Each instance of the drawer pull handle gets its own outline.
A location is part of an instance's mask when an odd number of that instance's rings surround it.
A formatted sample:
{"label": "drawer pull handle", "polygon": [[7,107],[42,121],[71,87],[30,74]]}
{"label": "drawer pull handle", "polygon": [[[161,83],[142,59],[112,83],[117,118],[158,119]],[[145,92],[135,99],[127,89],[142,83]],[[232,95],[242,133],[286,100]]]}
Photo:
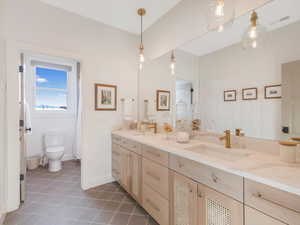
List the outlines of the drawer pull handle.
{"label": "drawer pull handle", "polygon": [[160,177],[159,177],[155,175],[150,172],[147,171],[146,174],[158,181],[160,181]]}
{"label": "drawer pull handle", "polygon": [[218,177],[214,174],[211,175],[211,176],[214,183],[217,183],[218,181]]}
{"label": "drawer pull handle", "polygon": [[160,210],[153,202],[148,199],[146,199],[146,203],[147,201],[149,205],[157,211],[160,212]]}
{"label": "drawer pull handle", "polygon": [[159,153],[157,153],[150,151],[148,151],[146,152],[156,157],[161,157]]}
{"label": "drawer pull handle", "polygon": [[198,197],[200,198],[204,197],[203,196],[201,192],[198,192]]}
{"label": "drawer pull handle", "polygon": [[300,213],[300,211],[290,208],[286,206],[284,206],[278,203],[273,201],[273,200],[266,199],[260,192],[258,192],[255,194],[254,192],[253,196],[260,199],[275,205],[277,205],[277,206],[286,208],[297,213]]}

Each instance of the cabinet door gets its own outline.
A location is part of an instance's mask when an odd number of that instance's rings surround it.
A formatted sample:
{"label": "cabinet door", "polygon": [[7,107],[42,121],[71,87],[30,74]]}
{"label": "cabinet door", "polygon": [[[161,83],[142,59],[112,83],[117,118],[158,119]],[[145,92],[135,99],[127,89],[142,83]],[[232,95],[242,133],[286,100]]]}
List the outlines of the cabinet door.
{"label": "cabinet door", "polygon": [[245,225],[285,225],[285,224],[278,221],[258,211],[247,206],[245,208]]}
{"label": "cabinet door", "polygon": [[130,170],[129,172],[131,192],[132,195],[139,203],[141,199],[141,158],[142,157],[137,154],[133,152],[130,152]]}
{"label": "cabinet door", "polygon": [[120,182],[124,189],[128,192],[130,192],[130,152],[125,149],[122,147],[120,147],[121,159],[120,174]]}
{"label": "cabinet door", "polygon": [[197,183],[188,178],[176,173],[177,172],[170,171],[170,188],[171,198],[170,196],[171,204],[170,203],[171,210],[171,225],[197,225]]}
{"label": "cabinet door", "polygon": [[117,143],[112,143],[112,176],[117,180],[115,181],[120,182],[121,172],[121,154],[119,149],[119,145],[115,144]]}
{"label": "cabinet door", "polygon": [[198,224],[201,225],[239,225],[243,224],[243,204],[231,198],[205,186],[201,184],[198,184]]}

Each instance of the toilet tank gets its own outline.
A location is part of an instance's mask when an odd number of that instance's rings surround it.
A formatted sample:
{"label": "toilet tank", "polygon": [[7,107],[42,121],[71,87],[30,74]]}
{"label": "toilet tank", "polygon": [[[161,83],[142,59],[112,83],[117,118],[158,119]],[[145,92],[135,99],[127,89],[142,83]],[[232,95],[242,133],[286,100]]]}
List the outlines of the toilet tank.
{"label": "toilet tank", "polygon": [[56,133],[52,132],[54,133],[46,133],[44,136],[44,141],[46,149],[48,147],[63,146],[64,144],[64,135],[63,135],[60,133]]}

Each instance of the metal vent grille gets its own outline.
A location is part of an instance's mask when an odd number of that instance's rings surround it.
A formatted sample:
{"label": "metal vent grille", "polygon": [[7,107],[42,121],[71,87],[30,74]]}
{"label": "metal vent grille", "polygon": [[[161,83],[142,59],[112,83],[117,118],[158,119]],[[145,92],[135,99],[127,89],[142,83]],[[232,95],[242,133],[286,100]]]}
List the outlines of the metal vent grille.
{"label": "metal vent grille", "polygon": [[207,219],[208,225],[232,225],[231,209],[226,208],[217,202],[209,199],[208,198],[206,202],[207,214]]}

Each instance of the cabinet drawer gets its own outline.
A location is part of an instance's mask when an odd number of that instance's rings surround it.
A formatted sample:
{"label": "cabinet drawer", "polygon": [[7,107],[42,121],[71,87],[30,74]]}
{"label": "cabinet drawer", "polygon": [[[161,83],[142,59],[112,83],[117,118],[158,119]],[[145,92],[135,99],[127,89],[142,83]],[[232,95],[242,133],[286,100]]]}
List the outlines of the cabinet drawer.
{"label": "cabinet drawer", "polygon": [[141,155],[141,144],[136,142],[135,141],[124,138],[122,138],[122,142],[121,145],[125,148],[136,153]]}
{"label": "cabinet drawer", "polygon": [[262,224],[263,225],[287,225],[283,223],[274,219],[273,218],[266,215],[252,208],[245,206],[245,225],[258,225]]}
{"label": "cabinet drawer", "polygon": [[148,213],[161,225],[169,225],[169,204],[167,200],[163,198],[156,192],[146,185],[143,185],[143,206]]}
{"label": "cabinet drawer", "polygon": [[164,166],[168,167],[168,163],[169,157],[168,153],[152,147],[146,145],[142,145],[142,152],[143,156],[156,162]]}
{"label": "cabinet drawer", "polygon": [[118,136],[119,135],[112,134],[112,142],[117,144],[121,144],[122,142],[122,137]]}
{"label": "cabinet drawer", "polygon": [[292,225],[296,225],[299,224],[300,218],[300,196],[296,195],[274,188],[270,186],[247,179],[245,179],[245,204],[252,207],[257,209],[279,220]]}
{"label": "cabinet drawer", "polygon": [[175,156],[170,154],[170,168],[180,173],[212,188],[233,198],[241,202],[243,201],[243,177],[238,176],[215,168],[198,163],[194,161]]}
{"label": "cabinet drawer", "polygon": [[161,194],[164,198],[168,199],[169,197],[169,175],[168,168],[162,166],[158,164],[144,158],[143,159],[142,163],[143,173],[143,182],[144,184],[149,186],[156,191]]}

